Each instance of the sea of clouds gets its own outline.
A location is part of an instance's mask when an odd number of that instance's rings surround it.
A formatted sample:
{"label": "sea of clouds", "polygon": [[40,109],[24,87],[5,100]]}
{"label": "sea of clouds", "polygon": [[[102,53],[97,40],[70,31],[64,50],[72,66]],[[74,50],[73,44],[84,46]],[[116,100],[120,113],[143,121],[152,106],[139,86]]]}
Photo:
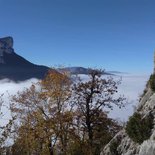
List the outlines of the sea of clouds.
{"label": "sea of clouds", "polygon": [[[124,73],[126,74],[115,75],[117,76],[112,76],[113,79],[117,81],[117,80],[121,80],[121,84],[118,87],[118,95],[123,95],[126,99],[125,103],[125,107],[124,107],[120,109],[118,107],[114,106],[113,110],[110,111],[109,116],[113,118],[119,120],[117,121],[125,122],[128,120],[129,116],[131,116],[136,108],[139,102],[139,98],[141,94],[142,94],[147,82],[149,78],[149,75],[143,75],[145,74],[137,75],[130,74]],[[80,75],[81,79],[85,81],[89,80],[88,79],[88,76],[84,75]],[[104,75],[103,78],[105,78],[109,77],[108,75]],[[109,111],[109,109],[106,109],[106,111]]]}
{"label": "sea of clouds", "polygon": [[0,116],[0,124],[1,126],[5,124],[9,121],[10,117],[10,113],[9,108],[11,96],[17,94],[18,91],[23,91],[25,89],[30,87],[33,83],[37,83],[38,81],[38,79],[33,78],[22,82],[15,82],[8,79],[6,79],[0,80],[0,95],[3,94],[2,98],[4,102],[2,104],[1,110],[2,114]]}
{"label": "sea of clouds", "polygon": [[[132,75],[128,74],[126,75],[118,76],[114,76],[114,80],[115,78],[116,80],[122,78],[122,82],[120,86],[119,87],[119,93],[124,95],[127,99],[128,103],[125,107],[125,108],[120,109],[116,107],[111,111],[110,112],[110,117],[123,121],[127,121],[128,117],[133,113],[135,107],[138,103],[139,97],[142,93],[145,87],[147,81],[149,77],[148,75]],[[26,88],[29,88],[33,83],[37,83],[38,81],[38,79],[31,79],[21,82],[16,83],[7,79],[3,79],[5,80],[0,80],[0,94],[4,94],[3,97],[4,101],[3,105],[1,109],[2,113],[3,113],[0,118],[1,125],[5,123],[9,120],[10,116],[10,113],[8,109],[9,107],[9,96],[11,95],[15,95],[18,91],[22,91]],[[81,77],[83,80],[87,80],[89,78],[85,75],[81,75]]]}
{"label": "sea of clouds", "polygon": [[116,107],[115,107],[113,111],[110,112],[110,116],[113,118],[118,119],[124,122],[128,120],[129,116],[131,116],[135,110],[139,102],[140,96],[141,95],[142,95],[147,82],[149,78],[149,75],[132,75],[128,74],[130,75],[124,75],[120,78],[122,78],[122,83],[120,85],[118,90],[120,94],[122,94],[126,97],[127,101],[127,103],[125,107],[120,109]]}

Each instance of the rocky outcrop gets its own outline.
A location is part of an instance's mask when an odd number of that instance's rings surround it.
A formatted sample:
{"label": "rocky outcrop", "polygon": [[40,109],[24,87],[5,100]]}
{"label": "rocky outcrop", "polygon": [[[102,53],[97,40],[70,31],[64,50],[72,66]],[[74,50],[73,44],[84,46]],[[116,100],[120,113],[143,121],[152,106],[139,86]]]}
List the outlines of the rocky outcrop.
{"label": "rocky outcrop", "polygon": [[49,69],[48,67],[34,64],[30,62],[24,58],[15,53],[13,46],[13,38],[11,37],[6,37],[4,38],[0,38],[0,79],[8,78],[9,79],[16,81],[21,81],[26,80],[31,78],[35,78],[42,79],[45,75]]}
{"label": "rocky outcrop", "polygon": [[1,38],[0,41],[0,63],[5,63],[4,60],[3,55],[4,57],[4,53],[6,53],[10,54],[14,52],[13,45],[13,38],[11,37],[4,37],[6,38]]}
{"label": "rocky outcrop", "polygon": [[9,36],[8,37],[0,38],[0,47],[9,48],[13,48],[13,38]]}
{"label": "rocky outcrop", "polygon": [[[115,155],[110,151],[110,147],[114,141],[116,143],[119,145],[117,147],[118,155],[155,155],[155,125],[154,128],[152,130],[152,134],[148,140],[144,141],[141,145],[137,143],[136,143],[130,139],[125,130],[126,129],[124,129],[117,134],[109,143],[102,151],[100,155]],[[154,93],[149,89],[147,93],[144,96],[140,103],[140,105],[137,110],[139,112],[145,117],[147,115],[151,113],[153,115],[154,119],[154,125],[155,123],[155,93]]]}
{"label": "rocky outcrop", "polygon": [[[147,83],[147,88],[145,89],[146,91],[142,98],[140,100],[139,104],[138,104],[136,112],[140,113],[143,117],[144,118],[149,115],[150,115],[150,113],[153,118],[153,127],[151,131],[151,135],[149,139],[146,140],[141,144],[135,142],[130,138],[126,132],[125,128],[117,134],[102,150],[100,155],[155,155],[155,94],[151,89],[149,85]],[[111,147],[115,141],[115,143],[116,145],[117,144],[115,149],[116,153],[114,153],[111,151]],[[155,70],[154,73],[152,74],[155,74]]]}

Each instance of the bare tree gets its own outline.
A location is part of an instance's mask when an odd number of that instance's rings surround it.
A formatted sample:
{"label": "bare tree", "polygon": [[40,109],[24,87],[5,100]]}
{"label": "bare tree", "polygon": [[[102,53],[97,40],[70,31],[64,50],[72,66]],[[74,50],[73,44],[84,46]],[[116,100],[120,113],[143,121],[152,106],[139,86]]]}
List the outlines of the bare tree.
{"label": "bare tree", "polygon": [[[74,101],[74,102],[77,107],[77,113],[82,122],[81,125],[81,129],[86,131],[85,132],[87,133],[89,150],[90,150],[89,155],[94,155],[93,149],[94,149],[95,134],[95,130],[99,127],[103,126],[104,123],[105,127],[109,126],[108,125],[108,121],[106,113],[104,110],[105,107],[108,108],[112,109],[114,105],[116,105],[120,107],[124,106],[123,102],[126,98],[119,96],[119,97],[116,95],[118,87],[120,83],[120,81],[116,81],[111,77],[107,78],[103,78],[103,71],[101,70],[96,70],[90,69],[89,72],[89,80],[85,82],[81,81],[75,84],[73,89],[75,94]],[[101,128],[98,130],[102,130]],[[109,129],[107,131],[111,129],[109,127]]]}

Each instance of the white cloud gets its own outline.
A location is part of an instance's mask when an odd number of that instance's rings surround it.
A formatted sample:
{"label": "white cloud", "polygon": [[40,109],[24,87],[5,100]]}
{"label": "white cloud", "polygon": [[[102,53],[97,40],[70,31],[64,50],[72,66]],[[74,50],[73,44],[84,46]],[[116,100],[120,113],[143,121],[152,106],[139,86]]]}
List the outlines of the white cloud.
{"label": "white cloud", "polygon": [[3,97],[4,102],[1,109],[2,113],[2,115],[0,119],[0,123],[1,125],[6,123],[9,119],[10,117],[10,113],[8,109],[9,107],[9,95],[15,95],[18,91],[22,91],[26,88],[28,88],[34,83],[38,82],[38,79],[32,78],[34,79],[30,79],[22,82],[18,82],[18,83],[8,80],[9,79],[0,80],[0,94],[4,94]]}
{"label": "white cloud", "polygon": [[32,79],[30,79],[22,82],[18,82],[18,83],[8,80],[9,79],[0,80],[0,94],[5,93],[8,91],[9,93],[14,94],[18,91],[22,91],[23,89],[31,86],[33,82],[34,83],[35,83],[39,80],[34,78]]}
{"label": "white cloud", "polygon": [[[121,85],[119,85],[118,90],[120,94],[124,95],[127,99],[128,103],[124,108],[120,109],[117,107],[113,107],[115,108],[111,111],[110,112],[109,116],[116,119],[123,121],[123,122],[128,120],[128,117],[132,115],[134,110],[135,106],[137,106],[139,101],[139,96],[142,94],[145,87],[147,80],[148,82],[149,75],[136,75],[126,74],[122,74],[122,76],[114,76],[112,77],[116,80],[122,79]],[[88,80],[88,76],[84,75],[80,75],[81,79],[84,79],[82,80],[86,81]],[[107,77],[106,75],[105,77]]]}
{"label": "white cloud", "polygon": [[117,108],[114,108],[114,109],[110,114],[111,117],[120,119],[122,121],[127,121],[128,117],[132,115],[135,107],[138,105],[139,101],[139,96],[142,94],[145,87],[147,80],[148,82],[149,75],[123,75],[122,78],[122,82],[119,88],[119,92],[120,94],[124,94],[127,99],[129,103],[126,107],[121,109]]}
{"label": "white cloud", "polygon": [[[124,94],[125,96],[131,104],[127,105],[125,108],[121,109],[120,109],[116,107],[110,112],[110,116],[116,119],[120,119],[122,121],[126,121],[128,118],[133,112],[133,107],[137,105],[138,104],[139,96],[143,91],[146,83],[149,77],[148,75],[123,75],[122,78],[122,83],[119,88],[119,90],[120,94]],[[12,81],[6,79],[4,80],[0,80],[0,94],[3,94],[4,92],[4,97],[5,103],[4,103],[2,108],[3,116],[0,120],[1,125],[2,124],[8,120],[10,116],[9,112],[6,108],[10,105],[9,104],[8,94],[13,95],[20,91],[24,90],[24,89],[29,87],[34,83],[38,82],[38,80],[36,79],[32,79],[22,82],[16,83]],[[83,75],[81,77],[82,79],[86,80],[89,78]],[[113,77],[117,79],[119,77]]]}

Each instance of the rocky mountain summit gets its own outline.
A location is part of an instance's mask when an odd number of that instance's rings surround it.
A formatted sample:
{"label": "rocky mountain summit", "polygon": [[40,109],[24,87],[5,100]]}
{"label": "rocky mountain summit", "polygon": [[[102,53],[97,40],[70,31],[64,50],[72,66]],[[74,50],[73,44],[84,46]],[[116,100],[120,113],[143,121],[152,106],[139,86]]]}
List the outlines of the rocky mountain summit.
{"label": "rocky mountain summit", "polygon": [[6,53],[10,54],[14,52],[13,45],[13,38],[11,37],[7,37],[5,38],[1,38],[0,41],[0,63],[2,64],[3,63],[4,64],[5,63],[3,57],[4,57],[4,53]]}
{"label": "rocky mountain summit", "polygon": [[4,38],[0,38],[0,79],[2,79],[7,78],[15,81],[19,81],[26,80],[32,78],[39,78],[39,79],[43,78],[45,74],[46,74],[49,69],[48,67],[39,65],[36,65],[28,61],[22,57],[15,53],[14,49],[13,48],[13,38],[11,37],[6,37]]}
{"label": "rocky mountain summit", "polygon": [[[147,82],[145,90],[140,99],[137,109],[134,113],[129,119],[124,128],[104,147],[100,155],[155,155],[155,70],[154,68],[154,73],[150,76],[150,80]],[[155,59],[154,61],[154,66],[155,64]]]}

